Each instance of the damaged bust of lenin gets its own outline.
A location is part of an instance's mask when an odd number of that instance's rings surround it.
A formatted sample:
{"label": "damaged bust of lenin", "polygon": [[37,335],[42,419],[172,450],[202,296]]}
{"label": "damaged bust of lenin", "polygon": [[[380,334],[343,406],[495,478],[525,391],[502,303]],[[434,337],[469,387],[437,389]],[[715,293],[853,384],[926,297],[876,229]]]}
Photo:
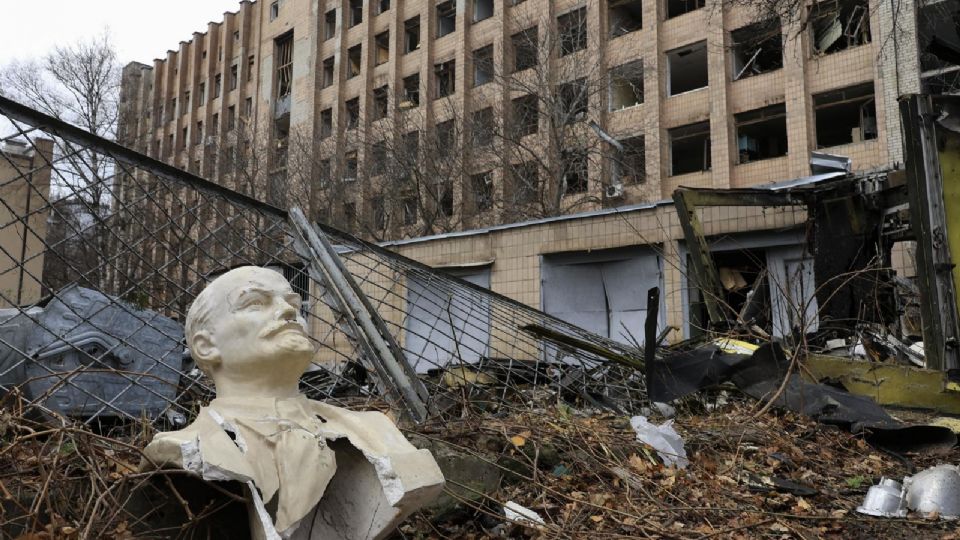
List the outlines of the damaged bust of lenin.
{"label": "damaged bust of lenin", "polygon": [[298,391],[298,380],[310,363],[314,351],[299,313],[300,299],[280,273],[260,267],[240,267],[217,278],[199,294],[187,313],[185,332],[188,346],[197,365],[213,378],[218,396],[206,407],[201,408],[195,421],[183,430],[158,434],[146,448],[143,467],[181,467],[208,481],[240,481],[248,487],[251,536],[256,539],[376,539],[388,535],[405,517],[437,496],[445,480],[428,450],[418,450],[407,441],[390,419],[378,412],[355,412],[308,399]]}

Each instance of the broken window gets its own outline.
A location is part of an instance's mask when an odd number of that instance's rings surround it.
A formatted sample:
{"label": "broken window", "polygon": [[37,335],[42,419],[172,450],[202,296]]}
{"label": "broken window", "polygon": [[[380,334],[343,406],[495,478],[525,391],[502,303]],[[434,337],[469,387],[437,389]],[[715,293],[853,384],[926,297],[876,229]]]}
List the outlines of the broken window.
{"label": "broken window", "polygon": [[359,97],[358,97],[345,101],[346,121],[346,129],[354,129],[359,126],[360,118],[360,104]]}
{"label": "broken window", "polygon": [[380,0],[376,2],[377,8],[377,14],[383,14],[391,9],[391,0]]}
{"label": "broken window", "polygon": [[754,75],[777,70],[783,68],[783,44],[779,19],[773,19],[768,21],[756,23],[731,32],[733,67],[732,78],[736,80]]}
{"label": "broken window", "polygon": [[667,19],[672,18],[693,11],[703,8],[705,5],[705,0],[666,0],[667,4]]}
{"label": "broken window", "polygon": [[538,133],[539,121],[538,99],[536,95],[527,95],[512,100],[513,107],[512,116],[513,134],[516,138]]}
{"label": "broken window", "polygon": [[610,110],[614,111],[642,104],[644,96],[643,76],[644,76],[642,60],[637,60],[611,69],[610,74]]}
{"label": "broken window", "polygon": [[351,150],[346,152],[344,156],[345,160],[344,163],[344,181],[353,181],[357,179],[358,165],[357,150]]}
{"label": "broken window", "polygon": [[374,230],[380,231],[386,228],[387,222],[387,214],[384,196],[374,196],[371,200],[371,224]]}
{"label": "broken window", "polygon": [[405,21],[404,26],[405,33],[404,38],[404,53],[406,54],[414,51],[420,49],[420,20],[419,15]]}
{"label": "broken window", "polygon": [[563,178],[564,194],[579,193],[587,192],[588,186],[587,153],[582,150],[568,150],[561,153],[561,165],[563,173]]}
{"label": "broken window", "polygon": [[711,163],[710,128],[708,121],[674,128],[668,131],[670,142],[671,164],[671,176],[711,170]]}
{"label": "broken window", "polygon": [[536,162],[531,161],[511,165],[510,175],[511,179],[511,194],[512,202],[516,204],[526,204],[531,203],[537,200],[537,194],[539,187],[539,169]]}
{"label": "broken window", "polygon": [[494,12],[494,4],[493,0],[474,0],[474,22],[485,20],[493,16]]}
{"label": "broken window", "polygon": [[448,35],[456,30],[456,8],[454,0],[444,1],[436,5],[437,22],[437,38]]}
{"label": "broken window", "polygon": [[291,32],[276,39],[275,44],[276,55],[275,55],[277,67],[276,71],[277,75],[277,96],[278,98],[290,95],[292,88],[293,36]]}
{"label": "broken window", "polygon": [[406,195],[401,201],[403,216],[403,225],[414,225],[417,221],[418,198],[414,195]]}
{"label": "broken window", "polygon": [[787,155],[787,129],[785,104],[779,104],[751,111],[735,114],[734,119],[736,127],[739,164]]}
{"label": "broken window", "polygon": [[240,32],[238,31],[234,31],[233,34],[233,39],[235,42],[239,42],[240,38]]}
{"label": "broken window", "polygon": [[389,60],[390,44],[390,40],[389,31],[385,31],[375,36],[375,65],[380,65],[385,63]]}
{"label": "broken window", "polygon": [[669,72],[668,87],[668,95],[672,96],[708,86],[707,55],[706,42],[698,42],[698,43],[666,52]]}
{"label": "broken window", "polygon": [[419,74],[417,73],[403,78],[403,95],[399,107],[403,109],[412,108],[420,105],[420,81]]}
{"label": "broken window", "polygon": [[558,112],[560,123],[567,124],[579,121],[584,119],[588,110],[588,90],[585,79],[579,79],[567,83],[561,84],[558,89]]}
{"label": "broken window", "polygon": [[413,131],[403,134],[403,150],[406,156],[403,156],[408,163],[413,163],[417,162],[419,154],[419,131]]}
{"label": "broken window", "polygon": [[324,23],[324,39],[327,40],[332,39],[336,34],[337,20],[336,13],[336,9],[325,12]]}
{"label": "broken window", "polygon": [[611,166],[611,184],[639,184],[645,182],[645,173],[646,161],[644,135],[626,138],[618,141],[620,148],[615,148]]}
{"label": "broken window", "polygon": [[235,129],[236,125],[236,107],[232,105],[227,108],[227,124],[226,129],[231,130]]}
{"label": "broken window", "polygon": [[275,20],[279,15],[279,0],[274,0],[270,5],[270,12],[269,17],[270,21]]}
{"label": "broken window", "polygon": [[386,169],[387,153],[387,147],[385,142],[380,141],[373,144],[371,148],[370,155],[367,159],[370,165],[370,170],[373,175],[379,175],[384,173]]}
{"label": "broken window", "polygon": [[347,68],[347,79],[358,76],[361,70],[362,54],[362,45],[358,44],[348,49]]}
{"label": "broken window", "polygon": [[918,45],[924,92],[935,95],[956,93],[957,88],[960,88],[960,27],[954,22],[960,20],[960,2],[952,0],[940,2],[932,2],[922,6],[917,16],[918,26]]}
{"label": "broken window", "polygon": [[335,74],[335,61],[334,57],[329,57],[322,62],[321,88],[326,88],[331,86],[334,84]]}
{"label": "broken window", "polygon": [[816,141],[818,148],[840,145],[878,138],[873,82],[819,94],[813,96],[816,127]]}
{"label": "broken window", "polygon": [[363,20],[363,0],[349,0],[350,18],[350,27],[352,27],[361,24]]}
{"label": "broken window", "polygon": [[320,138],[323,139],[331,136],[333,132],[333,112],[331,108],[320,111]]}
{"label": "broken window", "polygon": [[184,94],[183,102],[184,106],[184,114],[188,114],[186,113],[189,112],[190,106],[190,98],[191,94],[189,90],[187,90]]}
{"label": "broken window", "polygon": [[814,52],[818,54],[828,54],[871,42],[868,0],[826,0],[815,4],[810,9],[809,23],[813,36],[813,44]]}
{"label": "broken window", "polygon": [[229,90],[233,91],[237,89],[239,79],[238,64],[233,64],[230,69]]}
{"label": "broken window", "polygon": [[528,69],[537,65],[538,61],[538,27],[534,26],[521,32],[514,34],[511,38],[513,53],[513,71],[518,72]]}
{"label": "broken window", "polygon": [[446,62],[435,65],[436,98],[438,99],[452,95],[455,91],[455,60],[451,60]]}
{"label": "broken window", "polygon": [[196,124],[196,129],[194,135],[194,144],[201,144],[203,137],[203,121],[198,121]]}
{"label": "broken window", "polygon": [[244,117],[248,118],[252,117],[253,111],[253,100],[250,96],[244,99]]}
{"label": "broken window", "polygon": [[198,84],[198,96],[197,94],[199,104],[203,104],[205,100],[205,84],[206,83],[202,82]]}
{"label": "broken window", "polygon": [[389,105],[389,89],[388,85],[384,85],[375,89],[374,88],[373,97],[373,119],[378,120],[384,118],[388,115]]}
{"label": "broken window", "polygon": [[473,112],[472,131],[473,141],[476,146],[480,147],[492,144],[496,129],[492,106]]}
{"label": "broken window", "polygon": [[439,213],[443,216],[450,217],[454,214],[454,197],[453,182],[449,180],[437,182],[436,188],[438,192],[437,195],[437,204]]}
{"label": "broken window", "polygon": [[330,159],[323,159],[319,161],[317,174],[318,178],[319,187],[326,187],[329,183],[331,176],[331,163]]}
{"label": "broken window", "polygon": [[470,180],[471,188],[471,201],[475,212],[482,212],[488,210],[493,207],[493,174],[491,170],[480,174],[472,175]]}
{"label": "broken window", "polygon": [[492,44],[473,51],[474,86],[479,86],[492,81],[494,76],[494,71],[493,46]]}
{"label": "broken window", "polygon": [[583,7],[562,15],[557,18],[557,27],[559,36],[560,56],[564,56],[580,50],[586,49],[587,45],[587,32],[586,9],[587,8]]}
{"label": "broken window", "polygon": [[214,78],[214,82],[213,97],[214,99],[219,98],[221,94],[222,84],[222,78],[221,74],[216,74]]}
{"label": "broken window", "polygon": [[609,0],[608,5],[608,15],[609,33],[611,38],[617,37],[642,29],[642,0]]}
{"label": "broken window", "polygon": [[342,209],[344,218],[344,222],[349,226],[353,226],[356,222],[357,218],[356,207],[355,203],[351,202],[345,202]]}
{"label": "broken window", "polygon": [[436,142],[436,150],[439,155],[447,155],[452,152],[456,144],[456,139],[455,124],[453,120],[449,120],[436,124],[435,128]]}

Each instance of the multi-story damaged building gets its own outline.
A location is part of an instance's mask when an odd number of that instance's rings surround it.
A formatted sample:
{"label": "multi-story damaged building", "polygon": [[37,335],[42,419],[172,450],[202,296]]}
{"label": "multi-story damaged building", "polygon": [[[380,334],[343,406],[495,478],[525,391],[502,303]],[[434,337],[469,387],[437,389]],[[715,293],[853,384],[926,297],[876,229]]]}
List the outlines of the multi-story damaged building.
{"label": "multi-story damaged building", "polygon": [[[857,172],[892,168],[905,160],[897,98],[933,86],[949,86],[960,45],[954,27],[944,27],[957,2],[834,0],[796,3],[794,11],[762,13],[765,3],[677,0],[247,0],[149,66],[135,63],[125,67],[120,138],[128,146],[281,207],[298,204],[318,219],[384,242],[428,264],[456,267],[471,280],[612,337],[620,336],[617,321],[631,321],[645,310],[645,286],[658,284],[666,290],[663,322],[688,331],[691,319],[683,236],[672,207],[652,203],[670,198],[677,186],[737,188],[808,176],[812,152],[847,156]],[[721,208],[703,215],[705,231],[717,237],[722,266],[737,267],[745,258],[771,267],[770,276],[803,271],[803,237],[794,227],[806,218],[803,210]],[[592,275],[608,279],[576,300],[564,294]]]}

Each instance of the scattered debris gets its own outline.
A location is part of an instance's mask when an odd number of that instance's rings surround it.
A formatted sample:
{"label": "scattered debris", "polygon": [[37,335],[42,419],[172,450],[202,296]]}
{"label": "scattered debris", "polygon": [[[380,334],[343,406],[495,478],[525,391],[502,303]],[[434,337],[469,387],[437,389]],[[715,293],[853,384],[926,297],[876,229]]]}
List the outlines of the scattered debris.
{"label": "scattered debris", "polygon": [[862,505],[857,508],[857,512],[877,517],[905,517],[907,513],[902,494],[902,484],[893,479],[881,478],[878,484],[870,487]]}
{"label": "scattered debris", "polygon": [[666,466],[675,466],[680,469],[686,468],[690,464],[683,444],[683,440],[673,427],[673,421],[669,420],[663,424],[659,425],[652,424],[643,416],[635,416],[631,418],[630,423],[636,433],[638,440],[654,448]]}
{"label": "scattered debris", "polygon": [[508,501],[504,507],[504,512],[507,519],[522,523],[527,523],[537,525],[544,525],[546,524],[542,517],[534,511],[520,505],[513,501]]}
{"label": "scattered debris", "polygon": [[905,478],[904,483],[905,498],[907,507],[926,515],[932,514],[945,519],[955,519],[960,518],[960,468],[953,465],[939,465],[922,471],[911,477]]}

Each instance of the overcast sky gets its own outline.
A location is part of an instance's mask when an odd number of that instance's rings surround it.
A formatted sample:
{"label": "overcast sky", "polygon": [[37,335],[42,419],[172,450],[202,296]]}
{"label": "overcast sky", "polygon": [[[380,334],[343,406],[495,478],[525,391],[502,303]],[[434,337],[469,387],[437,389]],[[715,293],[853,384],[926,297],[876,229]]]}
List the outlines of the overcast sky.
{"label": "overcast sky", "polygon": [[155,58],[164,56],[167,49],[176,49],[181,40],[190,40],[194,31],[205,31],[209,21],[221,21],[224,12],[239,9],[239,0],[56,0],[0,0],[0,65],[4,65],[15,59],[41,56],[57,44],[64,44],[95,35],[108,28],[115,43],[122,65],[134,60],[148,64]]}

